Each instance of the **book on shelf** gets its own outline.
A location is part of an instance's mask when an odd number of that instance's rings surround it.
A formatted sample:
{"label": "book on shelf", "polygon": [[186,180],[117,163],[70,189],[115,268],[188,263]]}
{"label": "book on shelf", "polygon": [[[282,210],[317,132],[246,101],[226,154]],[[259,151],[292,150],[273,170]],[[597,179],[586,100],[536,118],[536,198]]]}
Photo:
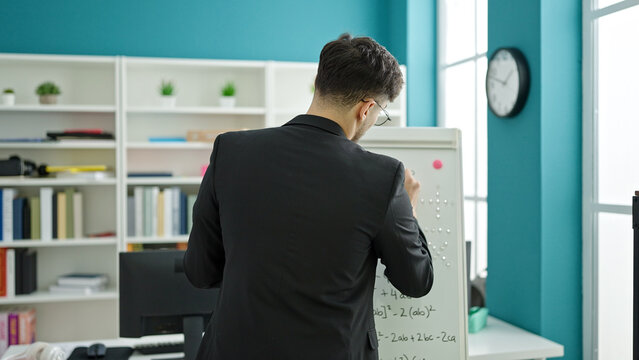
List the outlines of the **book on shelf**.
{"label": "book on shelf", "polygon": [[[15,296],[16,285],[15,283],[16,279],[15,258],[15,249],[7,249],[6,254],[6,265],[4,269],[4,275],[6,279],[6,289],[7,287],[6,296],[11,297]],[[1,273],[3,269],[0,269]]]}
{"label": "book on shelf", "polygon": [[5,353],[9,346],[8,326],[8,312],[2,311],[0,314],[0,356]]}
{"label": "book on shelf", "polygon": [[113,134],[106,132],[97,133],[81,131],[65,131],[61,132],[46,132],[47,137],[53,140],[114,140]]}
{"label": "book on shelf", "polygon": [[52,193],[52,206],[51,215],[52,237],[53,239],[57,239],[59,238],[58,233],[58,198],[57,193]]}
{"label": "book on shelf", "polygon": [[1,234],[0,241],[5,241],[39,239],[43,241],[49,241],[53,239],[60,239],[81,238],[83,234],[83,197],[81,193],[72,188],[68,188],[63,191],[55,192],[51,187],[42,187],[39,191],[39,196],[19,196],[15,189],[0,189],[2,203],[0,220]]}
{"label": "book on shelf", "polygon": [[73,219],[72,223],[74,238],[78,238],[83,237],[84,232],[83,225],[83,197],[82,193],[78,192],[74,192],[73,197],[73,212],[71,218]]}
{"label": "book on shelf", "polygon": [[18,344],[30,344],[35,342],[36,332],[36,313],[35,309],[31,308],[32,309],[23,309],[18,312]]}
{"label": "book on shelf", "polygon": [[156,203],[157,214],[155,215],[157,228],[156,233],[158,237],[163,237],[164,235],[164,221],[165,217],[164,212],[164,191],[160,191],[157,197],[157,205]]}
{"label": "book on shelf", "polygon": [[61,171],[55,173],[55,178],[68,179],[75,179],[98,180],[111,179],[115,178],[114,172],[108,171]]}
{"label": "book on shelf", "polygon": [[144,219],[143,215],[144,197],[144,188],[139,186],[134,188],[134,201],[135,203],[134,207],[135,229],[135,237],[142,237],[144,234]]}
{"label": "book on shelf", "polygon": [[28,249],[15,249],[15,295],[23,295],[30,294],[36,291],[37,287],[37,270],[36,266],[37,262],[37,254],[34,250]]}
{"label": "book on shelf", "polygon": [[57,195],[57,238],[62,240],[67,238],[67,220],[66,222],[67,214],[67,204],[66,200],[67,194],[64,192],[58,192]]}
{"label": "book on shelf", "polygon": [[13,200],[17,197],[17,193],[16,189],[8,188],[4,188],[2,191],[2,241],[13,241]]}
{"label": "book on shelf", "polygon": [[135,197],[133,196],[127,196],[127,236],[130,237],[134,237],[135,235]]}
{"label": "book on shelf", "polygon": [[41,218],[40,197],[36,196],[29,197],[30,209],[30,233],[32,239],[41,239]]}
{"label": "book on shelf", "polygon": [[96,286],[79,286],[57,285],[51,285],[49,288],[49,292],[53,294],[58,294],[89,295],[101,292],[106,289],[104,285]]}
{"label": "book on shelf", "polygon": [[159,172],[148,171],[150,172],[128,172],[126,177],[133,178],[156,177],[172,177],[174,173],[170,172],[163,172],[157,171]]}
{"label": "book on shelf", "polygon": [[65,222],[66,232],[67,238],[74,238],[74,209],[73,211],[74,203],[74,194],[75,192],[73,188],[65,188],[66,209],[65,207],[66,212],[65,216],[66,220]]}
{"label": "book on shelf", "polygon": [[12,235],[13,240],[19,240],[23,239],[23,215],[24,199],[19,197],[13,199],[12,207],[13,219],[12,218],[13,224],[13,237]]}
{"label": "book on shelf", "polygon": [[7,253],[8,249],[6,248],[0,248],[0,297],[6,297],[7,295],[7,282],[8,282],[6,270],[7,264]]}
{"label": "book on shelf", "polygon": [[160,142],[186,142],[186,138],[184,137],[173,137],[167,136],[165,137],[158,136],[154,137],[150,137],[148,138],[149,142],[157,143]]}
{"label": "book on shelf", "polygon": [[51,141],[50,139],[42,138],[0,138],[0,143],[36,143],[47,142]]}
{"label": "book on shelf", "polygon": [[36,338],[36,310],[33,308],[16,308],[3,311],[0,311],[0,356],[12,345],[26,345],[35,342]]}
{"label": "book on shelf", "polygon": [[151,218],[151,237],[158,237],[158,212],[157,212],[159,193],[160,188],[154,185],[151,189],[151,207],[147,210],[149,210],[149,215]]}
{"label": "book on shelf", "polygon": [[49,187],[41,187],[40,190],[40,229],[41,237],[42,241],[51,241],[53,238],[52,212],[53,204],[53,189]]}
{"label": "book on shelf", "polygon": [[0,251],[0,297],[12,297],[16,295],[24,295],[34,293],[37,289],[37,255],[36,251],[29,249],[12,249],[2,248]]}
{"label": "book on shelf", "polygon": [[92,273],[70,273],[58,277],[57,281],[57,285],[62,286],[94,286],[92,287],[101,286],[106,286],[108,282],[108,278],[106,274]]}
{"label": "book on shelf", "polygon": [[133,195],[127,198],[127,232],[129,237],[168,237],[188,234],[192,226],[192,208],[197,196],[196,194],[188,195],[178,187],[171,187],[160,190],[159,186],[136,186],[133,190]]}
{"label": "book on shelf", "polygon": [[155,244],[150,244],[128,243],[127,246],[127,252],[132,252],[150,250],[187,250],[187,243],[177,243]]}
{"label": "book on shelf", "polygon": [[169,236],[173,235],[173,223],[172,219],[173,213],[173,207],[172,202],[173,204],[173,189],[167,188],[163,190],[164,194],[164,210],[163,214],[165,218],[163,221],[164,227],[164,232],[165,236]]}

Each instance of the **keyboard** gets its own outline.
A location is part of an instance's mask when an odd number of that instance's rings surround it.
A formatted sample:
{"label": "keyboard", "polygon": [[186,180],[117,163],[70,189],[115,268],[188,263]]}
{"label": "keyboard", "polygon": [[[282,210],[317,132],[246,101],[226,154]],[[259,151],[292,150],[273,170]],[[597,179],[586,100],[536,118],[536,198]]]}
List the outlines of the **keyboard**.
{"label": "keyboard", "polygon": [[133,347],[134,350],[144,355],[162,354],[169,353],[179,353],[184,352],[184,342],[158,342],[160,343],[155,343],[139,344]]}

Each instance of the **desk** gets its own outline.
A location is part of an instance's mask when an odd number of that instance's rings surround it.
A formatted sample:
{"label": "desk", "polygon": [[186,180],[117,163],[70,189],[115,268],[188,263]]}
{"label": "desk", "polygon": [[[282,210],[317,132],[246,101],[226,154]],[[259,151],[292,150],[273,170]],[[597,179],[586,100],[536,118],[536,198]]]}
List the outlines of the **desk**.
{"label": "desk", "polygon": [[[539,336],[516,327],[498,319],[488,316],[487,327],[476,334],[470,334],[468,339],[469,347],[469,360],[514,360],[545,359],[551,357],[563,356],[564,350],[563,346]],[[76,346],[88,346],[96,342],[104,343],[107,347],[124,346],[133,346],[137,344],[163,342],[170,342],[183,341],[183,335],[167,335],[163,336],[149,337],[138,339],[113,339],[89,341],[58,343],[69,355]],[[176,354],[160,354],[145,356],[134,353],[130,360],[146,360],[151,359],[174,358],[180,356]],[[26,344],[25,345],[11,346],[0,360],[4,360],[9,356],[24,351]]]}
{"label": "desk", "polygon": [[534,359],[543,359],[562,356],[564,355],[564,347],[561,345],[500,320],[489,316],[487,320],[487,326],[479,332],[475,334],[470,334],[468,338],[469,348],[469,360],[511,360]]}

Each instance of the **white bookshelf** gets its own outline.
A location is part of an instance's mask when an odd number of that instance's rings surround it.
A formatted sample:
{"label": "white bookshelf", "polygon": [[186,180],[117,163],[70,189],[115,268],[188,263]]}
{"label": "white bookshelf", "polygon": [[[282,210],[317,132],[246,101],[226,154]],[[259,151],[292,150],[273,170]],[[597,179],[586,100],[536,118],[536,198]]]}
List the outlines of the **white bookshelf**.
{"label": "white bookshelf", "polygon": [[32,142],[0,142],[0,149],[49,149],[53,150],[58,149],[116,149],[116,142],[110,140],[88,141],[70,141],[62,140],[60,141]]}
{"label": "white bookshelf", "polygon": [[130,185],[194,185],[198,185],[202,182],[202,177],[194,176],[188,177],[150,177],[128,178],[127,183]]}
{"label": "white bookshelf", "polygon": [[127,237],[127,243],[134,244],[161,244],[182,243],[186,243],[188,240],[188,235],[177,235],[179,236],[157,237]]}
{"label": "white bookshelf", "polygon": [[103,105],[57,105],[59,104],[51,105],[41,105],[37,104],[29,105],[23,105],[18,104],[11,106],[0,105],[0,111],[9,112],[64,112],[75,113],[73,112],[82,113],[114,113],[116,110],[115,106]]}
{"label": "white bookshelf", "polygon": [[144,142],[141,141],[137,142],[131,142],[127,144],[127,150],[144,149],[158,149],[173,150],[182,149],[189,150],[187,149],[196,150],[212,150],[213,143],[196,142]]}
{"label": "white bookshelf", "polygon": [[15,177],[17,178],[9,177],[0,177],[0,187],[41,187],[45,186],[54,187],[92,186],[115,186],[117,182],[116,178],[95,179],[69,178],[37,178]]}
{"label": "white bookshelf", "polygon": [[180,107],[169,108],[157,107],[133,107],[127,110],[128,113],[139,114],[202,114],[204,115],[209,114],[232,115],[264,115],[267,110],[263,107],[238,107],[230,108],[210,106],[182,106]]}
{"label": "white bookshelf", "polygon": [[118,241],[116,237],[104,237],[100,238],[82,238],[58,240],[58,239],[46,241],[36,239],[24,240],[16,240],[9,242],[0,242],[0,248],[33,248],[56,247],[90,246],[103,246],[107,245],[114,246],[118,246]]}
{"label": "white bookshelf", "polygon": [[[117,308],[118,288],[117,256],[121,242],[119,238],[119,198],[120,184],[116,177],[106,179],[6,177],[0,177],[0,188],[16,188],[19,196],[38,196],[40,186],[52,187],[56,192],[72,186],[83,195],[83,226],[85,233],[74,239],[43,241],[38,239],[6,241],[0,242],[1,248],[33,248],[37,254],[37,291],[31,294],[0,298],[0,309],[6,309],[16,305],[35,307],[38,317],[37,334],[39,340],[64,339],[66,331],[43,323],[43,319],[61,316],[65,318],[63,325],[68,329],[85,328],[87,338],[112,337],[117,334]],[[118,59],[114,57],[0,54],[0,88],[14,88],[16,96],[16,106],[0,106],[0,132],[3,138],[45,138],[47,131],[60,131],[71,128],[101,128],[116,135],[119,130],[119,90]],[[14,154],[40,165],[81,165],[106,164],[116,176],[121,166],[117,140],[24,142],[0,142],[0,158],[5,159]],[[111,289],[91,295],[49,294],[48,287],[56,282],[57,277],[72,272],[97,272],[109,275]],[[52,81],[58,85],[62,92],[56,105],[41,105],[35,92],[36,86],[45,81]],[[91,311],[97,314],[101,325],[93,325],[77,315]],[[105,238],[86,238],[87,234],[114,230],[117,236]]]}
{"label": "white bookshelf", "polygon": [[[40,304],[44,303],[48,304],[66,302],[79,302],[103,300],[118,300],[118,291],[114,288],[103,291],[94,293],[94,294],[81,295],[75,294],[63,294],[51,293],[47,291],[37,291],[28,295],[17,295],[13,297],[6,297],[0,298],[0,305],[23,305]],[[88,319],[84,319],[85,322]]]}
{"label": "white bookshelf", "polygon": [[[116,176],[102,180],[53,178],[0,177],[0,187],[16,187],[21,195],[35,196],[43,185],[58,191],[73,186],[84,195],[85,227],[86,233],[115,231],[116,236],[107,238],[84,238],[51,241],[29,240],[0,243],[1,248],[34,248],[38,253],[38,291],[32,294],[0,299],[0,309],[20,304],[35,307],[38,314],[38,340],[61,341],[75,339],[113,338],[118,336],[118,253],[126,250],[129,244],[157,245],[187,243],[188,235],[156,237],[137,237],[127,235],[127,198],[137,186],[179,187],[188,194],[196,194],[202,180],[201,167],[209,163],[213,142],[150,142],[148,137],[186,137],[188,130],[240,130],[279,126],[308,110],[313,94],[311,89],[317,69],[316,63],[264,61],[185,59],[55,55],[0,54],[0,90],[11,86],[16,92],[16,106],[0,106],[0,132],[2,137],[23,138],[44,137],[46,132],[74,128],[102,128],[116,135],[115,141],[69,141],[34,143],[0,142],[0,159],[15,154],[40,164],[57,165],[80,165],[107,164]],[[104,292],[86,296],[51,294],[46,290],[60,275],[77,271],[107,273],[111,288]],[[58,105],[40,105],[34,91],[42,81],[54,81],[62,90]],[[406,96],[405,89],[387,109],[394,121],[384,126],[406,126]],[[162,106],[158,89],[163,79],[175,82],[176,106],[170,108]],[[228,80],[236,83],[236,107],[221,107],[219,101],[221,89]],[[128,172],[173,172],[173,177],[126,177]]]}

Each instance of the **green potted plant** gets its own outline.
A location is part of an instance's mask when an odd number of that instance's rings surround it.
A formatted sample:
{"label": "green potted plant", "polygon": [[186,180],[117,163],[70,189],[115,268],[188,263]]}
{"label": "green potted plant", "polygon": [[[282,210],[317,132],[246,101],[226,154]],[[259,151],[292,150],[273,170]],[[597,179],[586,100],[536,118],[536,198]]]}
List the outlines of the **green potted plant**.
{"label": "green potted plant", "polygon": [[36,94],[39,95],[39,100],[40,104],[57,104],[57,96],[61,93],[60,89],[57,85],[52,82],[44,82],[38,86],[36,90]]}
{"label": "green potted plant", "polygon": [[235,83],[228,81],[222,89],[221,94],[220,101],[220,105],[223,107],[234,107],[236,102],[235,94],[236,92]]}
{"label": "green potted plant", "polygon": [[10,88],[6,88],[3,92],[2,97],[2,105],[9,106],[15,105],[15,95],[14,90]]}
{"label": "green potted plant", "polygon": [[165,81],[163,80],[160,87],[161,103],[163,107],[174,107],[176,103],[175,89],[174,84],[170,81]]}

